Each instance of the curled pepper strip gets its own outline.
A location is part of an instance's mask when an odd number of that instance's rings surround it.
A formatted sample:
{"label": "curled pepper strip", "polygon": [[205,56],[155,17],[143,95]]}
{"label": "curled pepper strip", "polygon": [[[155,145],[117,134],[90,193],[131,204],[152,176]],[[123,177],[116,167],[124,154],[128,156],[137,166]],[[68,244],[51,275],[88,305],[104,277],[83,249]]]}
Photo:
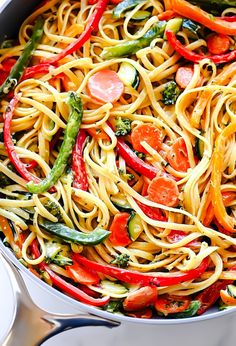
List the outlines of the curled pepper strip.
{"label": "curled pepper strip", "polygon": [[[96,299],[90,296],[83,291],[62,279],[61,277],[56,274],[47,266],[45,262],[41,262],[38,266],[42,270],[46,271],[50,278],[54,286],[58,288],[72,297],[79,300],[81,302],[95,306],[103,306],[107,304],[110,299],[109,295],[102,298],[96,298]],[[34,256],[36,258],[40,257],[40,252],[38,248],[38,245],[36,240],[34,240],[31,245],[31,249]]]}
{"label": "curled pepper strip", "polygon": [[78,254],[73,254],[76,261],[93,270],[113,277],[124,282],[134,284],[138,284],[142,286],[147,286],[152,285],[160,287],[166,286],[170,286],[195,279],[201,276],[206,270],[209,264],[208,258],[205,258],[200,265],[200,266],[187,272],[164,273],[153,273],[149,275],[135,271],[128,270],[119,268],[109,265],[105,264],[101,264],[90,260]]}
{"label": "curled pepper strip", "polygon": [[182,16],[186,17],[203,25],[213,31],[219,33],[229,35],[236,35],[236,23],[229,22],[222,19],[211,16],[211,15],[197,6],[193,5],[188,2],[184,0],[168,0],[168,10],[172,10]]}
{"label": "curled pepper strip", "polygon": [[93,13],[89,19],[85,29],[84,31],[76,41],[68,45],[62,52],[51,58],[44,61],[44,63],[48,63],[49,64],[54,65],[59,61],[65,57],[71,54],[82,47],[84,43],[85,43],[90,39],[92,31],[98,29],[98,26],[101,18],[106,8],[109,1],[110,0],[98,0],[97,4]]}
{"label": "curled pepper strip", "polygon": [[11,135],[11,123],[15,108],[19,101],[20,97],[18,93],[11,101],[4,116],[4,126],[3,128],[4,142],[9,158],[11,162],[14,166],[20,175],[27,181],[33,181],[38,184],[41,180],[37,177],[28,172],[27,167],[19,158],[15,150],[13,142]]}
{"label": "curled pepper strip", "polygon": [[168,41],[174,50],[183,57],[187,60],[191,61],[195,63],[199,63],[201,60],[205,59],[209,59],[212,61],[216,64],[225,63],[236,59],[236,50],[233,51],[228,53],[217,55],[202,55],[194,52],[190,50],[181,43],[176,37],[176,36],[173,31],[167,29],[166,33],[166,37]]}
{"label": "curled pepper strip", "polygon": [[138,157],[122,139],[117,139],[117,146],[118,152],[128,165],[137,172],[150,179],[151,179],[155,178],[158,172],[157,168],[148,164]]}
{"label": "curled pepper strip", "polygon": [[212,164],[211,187],[212,200],[215,216],[220,225],[224,227],[227,231],[231,232],[236,232],[236,229],[233,228],[233,221],[231,217],[227,213],[224,204],[220,186],[221,186],[222,172],[225,144],[226,140],[233,134],[235,134],[236,130],[236,122],[233,122],[224,129],[218,137],[215,144],[215,149],[213,153]]}

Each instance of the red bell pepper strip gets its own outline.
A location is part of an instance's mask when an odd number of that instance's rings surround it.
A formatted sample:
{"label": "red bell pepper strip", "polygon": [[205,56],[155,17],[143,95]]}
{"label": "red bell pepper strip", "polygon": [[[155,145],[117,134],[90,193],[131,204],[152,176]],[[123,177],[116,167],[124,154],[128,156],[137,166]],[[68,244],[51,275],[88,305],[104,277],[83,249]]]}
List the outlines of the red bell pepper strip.
{"label": "red bell pepper strip", "polygon": [[53,65],[54,65],[59,61],[65,57],[71,54],[79,49],[90,39],[92,31],[97,30],[101,18],[106,8],[109,1],[110,0],[99,0],[95,8],[94,12],[89,19],[86,27],[84,31],[76,41],[68,45],[62,52],[51,58],[44,61],[43,63],[47,63]]}
{"label": "red bell pepper strip", "polygon": [[226,289],[227,285],[232,284],[234,280],[225,280],[223,281],[217,281],[213,284],[207,288],[205,289],[196,296],[194,300],[196,300],[200,301],[201,305],[197,312],[197,316],[202,314],[206,311],[212,306],[216,303],[220,296],[220,291]]}
{"label": "red bell pepper strip", "polygon": [[[184,239],[187,235],[185,232],[178,230],[171,230],[170,234],[167,237],[170,243],[176,243]],[[191,246],[195,247],[199,247],[201,243],[196,241],[197,240],[193,240],[185,245],[185,247],[191,247]]]}
{"label": "red bell pepper strip", "polygon": [[207,58],[211,60],[216,64],[224,63],[229,62],[236,59],[236,49],[231,52],[219,55],[202,55],[194,52],[190,50],[186,47],[177,39],[175,34],[171,30],[167,30],[166,33],[166,37],[168,41],[172,47],[178,53],[187,60],[197,63],[201,61],[202,60]]}
{"label": "red bell pepper strip", "polygon": [[[96,299],[88,295],[83,291],[62,279],[61,277],[56,274],[47,266],[45,262],[41,262],[38,266],[42,270],[46,271],[48,274],[54,286],[58,288],[72,297],[84,303],[89,304],[95,306],[103,306],[107,304],[109,302],[110,298],[109,296],[104,296],[106,297]],[[38,248],[38,245],[36,240],[34,240],[31,245],[32,254],[33,254],[36,259],[40,256],[40,252]]]}
{"label": "red bell pepper strip", "polygon": [[111,231],[111,235],[109,237],[110,242],[115,246],[124,246],[124,247],[128,245],[132,242],[129,236],[128,229],[128,223],[130,216],[130,214],[126,212],[120,212],[122,213],[117,213],[114,217],[114,218],[109,229]]}
{"label": "red bell pepper strip", "polygon": [[117,138],[117,146],[118,152],[128,165],[130,167],[140,174],[145,176],[150,179],[151,179],[155,178],[158,172],[158,169],[153,166],[152,166],[145,162],[137,156],[123,140],[119,138],[118,140]]}
{"label": "red bell pepper strip", "polygon": [[34,160],[30,161],[29,163],[25,164],[27,169],[29,170],[35,168],[37,166],[37,162]]}
{"label": "red bell pepper strip", "polygon": [[28,67],[26,68],[21,80],[25,80],[34,77],[35,75],[44,74],[48,73],[48,72],[55,67],[48,63],[43,63],[34,66]]}
{"label": "red bell pepper strip", "polygon": [[175,285],[186,281],[193,280],[201,276],[206,270],[209,264],[208,258],[205,258],[200,265],[200,266],[194,269],[187,272],[178,272],[166,274],[160,273],[156,273],[156,275],[150,275],[136,271],[133,271],[115,267],[110,265],[105,264],[101,264],[90,260],[78,254],[74,254],[76,261],[95,271],[117,278],[117,279],[127,283],[138,284],[142,286],[148,286],[152,285],[160,287],[167,286]]}
{"label": "red bell pepper strip", "polygon": [[11,134],[11,130],[10,128],[13,115],[15,108],[19,100],[19,95],[16,95],[11,101],[4,116],[4,125],[3,129],[4,143],[10,160],[18,172],[25,180],[29,181],[33,180],[35,183],[39,183],[41,180],[37,177],[28,172],[28,171],[25,164],[21,161],[16,153],[12,139]]}
{"label": "red bell pepper strip", "polygon": [[80,189],[84,191],[87,191],[88,187],[88,182],[87,175],[83,158],[83,148],[87,135],[86,137],[86,133],[84,130],[80,130],[77,136],[76,143],[72,153],[72,170],[74,178],[73,183],[73,187],[76,188]]}
{"label": "red bell pepper strip", "polygon": [[184,17],[186,17],[203,25],[208,28],[214,32],[220,33],[228,35],[236,35],[236,23],[231,23],[226,21],[210,15],[205,11],[201,9],[197,6],[195,6],[184,0],[173,0],[169,1],[169,3],[170,8],[167,8],[171,10],[172,10],[180,15]]}
{"label": "red bell pepper strip", "polygon": [[179,15],[172,10],[168,10],[163,12],[157,15],[158,19],[162,21],[162,20],[166,20],[167,21],[176,17],[179,17]]}
{"label": "red bell pepper strip", "polygon": [[160,209],[153,207],[148,206],[136,200],[136,202],[145,215],[154,220],[161,221],[167,221],[167,220],[166,216],[162,213]]}

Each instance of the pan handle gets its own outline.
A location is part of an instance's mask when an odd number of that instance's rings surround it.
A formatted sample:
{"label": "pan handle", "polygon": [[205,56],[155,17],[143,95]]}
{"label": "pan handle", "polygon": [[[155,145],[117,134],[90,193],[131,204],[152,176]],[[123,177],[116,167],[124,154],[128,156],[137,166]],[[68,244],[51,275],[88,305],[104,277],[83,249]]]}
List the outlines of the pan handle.
{"label": "pan handle", "polygon": [[[5,253],[0,249],[0,257],[3,262],[11,280],[12,287],[15,301],[15,309],[13,319],[10,327],[1,345],[6,346],[33,346],[39,346],[45,341],[58,334],[64,331],[85,326],[101,326],[111,328],[119,326],[121,324],[115,321],[97,316],[87,313],[79,312],[75,314],[55,314],[44,310],[37,306],[32,300],[20,271],[20,269],[13,264]],[[22,330],[27,331],[22,334]]]}

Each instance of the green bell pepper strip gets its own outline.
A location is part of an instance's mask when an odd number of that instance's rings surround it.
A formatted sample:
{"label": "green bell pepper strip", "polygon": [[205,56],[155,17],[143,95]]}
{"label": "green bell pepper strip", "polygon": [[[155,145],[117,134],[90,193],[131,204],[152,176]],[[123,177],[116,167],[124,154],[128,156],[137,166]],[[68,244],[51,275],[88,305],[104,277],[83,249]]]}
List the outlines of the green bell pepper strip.
{"label": "green bell pepper strip", "polygon": [[83,113],[83,108],[81,100],[79,96],[75,92],[71,92],[69,95],[68,103],[70,107],[70,113],[68,121],[65,132],[64,139],[59,152],[58,156],[50,173],[39,184],[35,184],[32,180],[26,186],[29,192],[36,194],[42,193],[50,189],[58,180],[64,172],[76,141],[76,137],[82,121]]}
{"label": "green bell pepper strip", "polygon": [[34,26],[33,29],[32,35],[25,47],[21,55],[15,64],[12,68],[9,75],[1,86],[0,89],[0,97],[2,97],[6,95],[12,90],[13,90],[22,76],[26,67],[27,67],[32,56],[32,53],[35,49],[42,36],[43,32],[43,29],[44,21],[42,17],[39,17],[36,21]]}
{"label": "green bell pepper strip", "polygon": [[62,239],[67,242],[84,245],[95,245],[99,244],[105,240],[110,234],[111,232],[108,231],[101,228],[97,228],[90,233],[86,233],[80,232],[74,229],[72,229],[63,224],[59,223],[55,223],[47,220],[44,220],[39,222],[40,227],[41,227],[49,233],[54,235]]}
{"label": "green bell pepper strip", "polygon": [[166,21],[159,21],[157,24],[153,25],[153,27],[146,32],[141,38],[124,42],[115,46],[107,47],[105,47],[101,54],[101,58],[106,60],[114,58],[121,57],[129,56],[136,53],[137,51],[150,45],[150,44],[155,38],[160,37],[164,34],[165,29],[166,25]]}

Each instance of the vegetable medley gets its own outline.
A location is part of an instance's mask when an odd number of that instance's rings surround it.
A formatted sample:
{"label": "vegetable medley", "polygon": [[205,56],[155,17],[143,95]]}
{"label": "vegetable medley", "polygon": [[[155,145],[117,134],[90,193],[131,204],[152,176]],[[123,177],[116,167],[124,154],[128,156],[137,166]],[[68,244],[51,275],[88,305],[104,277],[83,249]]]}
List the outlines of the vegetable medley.
{"label": "vegetable medley", "polygon": [[0,52],[0,235],[4,244],[12,249],[19,261],[42,280],[79,301],[110,312],[138,318],[183,318],[201,315],[215,305],[221,310],[236,306],[236,168],[235,164],[236,132],[236,0],[192,0],[109,0],[45,0],[22,24],[18,38],[2,41]]}

